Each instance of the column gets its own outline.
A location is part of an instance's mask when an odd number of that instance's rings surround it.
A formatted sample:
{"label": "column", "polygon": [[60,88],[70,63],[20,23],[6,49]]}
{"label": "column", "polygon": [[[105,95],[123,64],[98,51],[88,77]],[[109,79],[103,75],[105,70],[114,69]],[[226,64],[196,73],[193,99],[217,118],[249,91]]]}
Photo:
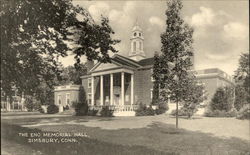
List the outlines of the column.
{"label": "column", "polygon": [[121,105],[124,105],[124,72],[122,72],[121,75],[121,101],[122,101]]}
{"label": "column", "polygon": [[113,105],[113,75],[111,72],[110,77],[110,105]]}
{"label": "column", "polygon": [[135,104],[134,103],[134,76],[135,75],[131,74],[131,105]]}
{"label": "column", "polygon": [[101,75],[100,78],[100,105],[103,105],[103,75]]}
{"label": "column", "polygon": [[91,105],[94,106],[94,76],[92,76],[91,79]]}

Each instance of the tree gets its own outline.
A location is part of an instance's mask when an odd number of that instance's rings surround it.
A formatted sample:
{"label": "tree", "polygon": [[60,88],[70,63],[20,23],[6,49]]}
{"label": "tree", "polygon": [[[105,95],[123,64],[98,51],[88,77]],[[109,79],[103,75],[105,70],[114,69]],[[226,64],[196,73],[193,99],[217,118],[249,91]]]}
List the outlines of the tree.
{"label": "tree", "polygon": [[79,64],[77,68],[73,66],[69,66],[64,68],[63,69],[61,76],[62,78],[60,82],[59,83],[63,85],[63,84],[67,84],[72,83],[77,85],[81,85],[82,81],[80,77],[87,74],[87,69],[86,64],[80,63],[82,64]]}
{"label": "tree", "polygon": [[192,64],[190,57],[193,55],[193,47],[192,49],[193,38],[192,40],[193,29],[188,26],[184,21],[181,16],[181,10],[183,6],[181,0],[172,0],[167,2],[166,18],[166,30],[161,36],[161,41],[162,45],[161,50],[162,53],[161,58],[161,74],[162,76],[160,80],[160,89],[162,90],[160,93],[163,99],[167,100],[169,95],[171,96],[176,103],[177,114],[176,117],[176,128],[178,128],[178,102],[185,100],[185,92],[188,91],[187,83],[189,79],[187,78],[190,73],[187,72],[191,68]]}
{"label": "tree", "polygon": [[234,78],[236,83],[235,92],[235,106],[237,110],[240,110],[245,104],[249,104],[250,103],[249,86],[250,85],[249,78],[250,78],[249,73],[249,53],[242,53],[239,60],[239,65],[236,71],[235,72]]}
{"label": "tree", "polygon": [[188,118],[192,118],[190,117],[194,115],[193,114],[197,111],[198,104],[199,106],[206,98],[206,96],[204,90],[204,85],[201,84],[195,79],[196,78],[191,76],[190,78],[189,76],[186,84],[188,84],[184,87],[188,88],[188,91],[184,92],[186,94],[183,94],[183,105],[182,110],[187,114]]}
{"label": "tree", "polygon": [[233,108],[234,101],[233,96],[233,88],[231,87],[221,87],[217,89],[212,99],[211,100],[210,107],[212,111],[216,110],[228,112],[229,111]]}
{"label": "tree", "polygon": [[153,85],[153,91],[152,104],[154,105],[158,105],[159,103],[159,85],[160,69],[160,58],[158,53],[156,52],[154,56],[154,59],[153,72],[152,76],[154,80]]}
{"label": "tree", "polygon": [[[60,77],[60,68],[61,64],[58,61],[58,57],[63,56],[67,56],[67,51],[71,50],[75,53],[75,57],[78,65],[80,62],[80,58],[82,55],[86,55],[88,60],[96,60],[104,62],[109,62],[109,57],[108,52],[117,52],[112,46],[120,41],[111,39],[111,35],[114,33],[112,29],[108,24],[109,20],[103,17],[100,25],[96,24],[86,10],[78,6],[73,6],[70,0],[52,0],[48,1],[40,0],[3,0],[0,5],[1,9],[0,17],[1,25],[1,87],[8,97],[12,98],[12,88],[15,87],[26,95],[33,95],[39,93],[44,83],[49,85],[49,89],[54,84],[53,80]],[[76,45],[77,48],[70,48],[68,45],[69,42]],[[76,17],[82,17],[81,19]]]}

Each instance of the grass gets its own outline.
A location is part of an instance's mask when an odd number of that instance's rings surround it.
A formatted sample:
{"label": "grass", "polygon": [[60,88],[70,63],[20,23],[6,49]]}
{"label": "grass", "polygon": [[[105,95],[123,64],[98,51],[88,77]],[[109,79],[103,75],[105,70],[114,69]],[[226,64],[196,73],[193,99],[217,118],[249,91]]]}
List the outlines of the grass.
{"label": "grass", "polygon": [[[170,123],[163,123],[162,119],[167,119],[160,117],[140,117],[120,118],[116,117],[112,118],[88,117],[58,117],[56,118],[28,118],[3,120],[3,131],[0,135],[4,135],[2,140],[12,144],[16,143],[24,146],[36,151],[39,151],[44,154],[55,154],[59,151],[59,154],[75,154],[81,152],[81,154],[137,154],[151,154],[155,155],[162,154],[180,154],[191,155],[195,154],[200,155],[206,154],[235,155],[244,155],[249,154],[249,141],[238,138],[221,138],[212,134],[182,129],[176,130],[174,126],[171,122],[172,118],[168,118]],[[86,132],[91,138],[78,138],[79,143],[53,144],[33,144],[25,143],[25,139],[21,137],[15,136],[18,132],[25,132],[23,131],[32,132]],[[189,126],[198,126],[205,122],[204,128],[223,128],[223,124],[218,124],[220,119],[209,118],[210,122],[206,122],[208,120],[201,118],[194,120],[181,120],[181,124],[192,124]],[[58,123],[59,124],[44,125],[27,128],[21,127],[21,125],[32,125],[41,123],[42,122]],[[227,123],[234,120],[231,119],[220,120]],[[91,123],[100,127],[90,127]],[[114,128],[105,129],[105,127],[110,127],[109,125],[113,126]],[[68,123],[73,121],[74,123],[69,125],[63,123]],[[231,122],[232,128],[236,125]],[[228,129],[224,129],[225,133],[229,131]],[[215,122],[215,125],[210,123]],[[145,126],[140,126],[141,123]],[[136,128],[129,128],[133,126]]]}

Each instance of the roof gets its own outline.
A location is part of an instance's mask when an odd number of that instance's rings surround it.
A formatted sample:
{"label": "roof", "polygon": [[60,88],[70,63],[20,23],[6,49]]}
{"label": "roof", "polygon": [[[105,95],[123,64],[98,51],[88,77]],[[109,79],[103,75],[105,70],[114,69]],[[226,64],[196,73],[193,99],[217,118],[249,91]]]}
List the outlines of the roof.
{"label": "roof", "polygon": [[140,64],[142,66],[153,65],[154,63],[154,57],[150,57],[152,58],[143,59],[138,62],[138,64]]}

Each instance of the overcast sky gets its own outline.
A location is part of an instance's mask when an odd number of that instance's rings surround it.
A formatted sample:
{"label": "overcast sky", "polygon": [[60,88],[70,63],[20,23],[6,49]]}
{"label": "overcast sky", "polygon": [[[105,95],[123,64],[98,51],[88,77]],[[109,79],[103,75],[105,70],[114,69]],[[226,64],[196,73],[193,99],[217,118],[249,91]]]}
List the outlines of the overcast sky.
{"label": "overcast sky", "polygon": [[[248,7],[249,5],[247,0],[243,1],[236,0],[236,1],[229,0],[217,1],[219,0],[207,1],[199,1],[183,0],[183,6],[182,15],[186,22],[190,24],[194,29],[194,39],[195,69],[201,69],[217,67],[232,75],[238,66],[238,60],[241,53],[249,51],[249,11]],[[100,20],[100,15],[104,15],[110,19],[110,24],[115,32],[113,38],[122,40],[116,47],[121,55],[127,56],[130,49],[130,42],[131,30],[137,19],[143,30],[144,36],[144,50],[147,57],[152,57],[155,51],[160,51],[161,45],[160,38],[160,34],[165,31],[165,19],[166,1],[88,1],[74,0],[73,5],[79,5],[87,9],[97,22]],[[65,66],[74,64],[73,56],[68,56],[67,58],[63,58],[62,62]]]}

